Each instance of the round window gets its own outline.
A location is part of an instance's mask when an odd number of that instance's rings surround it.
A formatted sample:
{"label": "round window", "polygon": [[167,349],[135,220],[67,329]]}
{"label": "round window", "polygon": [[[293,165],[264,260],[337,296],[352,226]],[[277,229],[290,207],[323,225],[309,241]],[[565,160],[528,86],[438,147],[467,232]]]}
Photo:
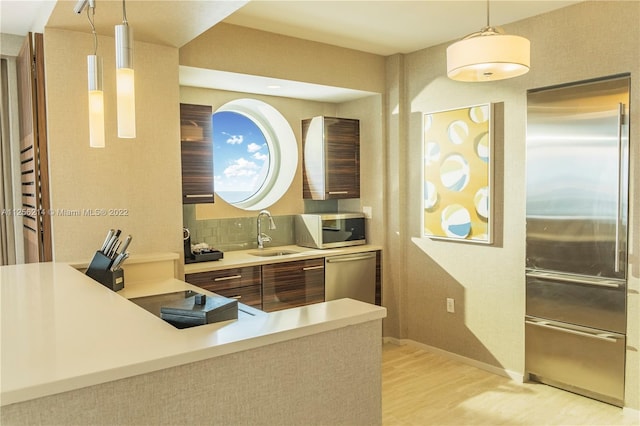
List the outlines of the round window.
{"label": "round window", "polygon": [[297,166],[298,156],[297,144],[292,130],[285,118],[273,107],[261,101],[250,99],[238,99],[224,105],[214,112],[213,118],[214,169],[216,194],[225,201],[239,208],[250,210],[259,210],[270,206],[283,196],[293,180]]}

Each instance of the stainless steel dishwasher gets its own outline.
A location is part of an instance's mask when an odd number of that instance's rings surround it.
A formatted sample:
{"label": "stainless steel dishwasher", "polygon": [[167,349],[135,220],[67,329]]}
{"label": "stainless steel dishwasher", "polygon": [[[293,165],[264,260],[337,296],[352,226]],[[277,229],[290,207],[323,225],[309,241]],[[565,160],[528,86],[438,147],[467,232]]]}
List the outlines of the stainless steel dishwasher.
{"label": "stainless steel dishwasher", "polygon": [[349,298],[375,304],[376,280],[376,252],[365,252],[343,255],[331,256],[326,258],[325,263],[325,301],[343,298]]}

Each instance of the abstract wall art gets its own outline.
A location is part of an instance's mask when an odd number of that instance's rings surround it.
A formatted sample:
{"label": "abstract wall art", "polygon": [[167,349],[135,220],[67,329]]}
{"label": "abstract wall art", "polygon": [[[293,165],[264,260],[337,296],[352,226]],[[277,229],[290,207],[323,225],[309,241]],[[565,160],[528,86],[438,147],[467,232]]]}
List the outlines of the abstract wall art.
{"label": "abstract wall art", "polygon": [[492,135],[492,104],[482,104],[462,108],[424,114],[423,126],[424,135],[423,142],[423,203],[422,207],[423,237],[492,244],[491,219],[492,191],[491,185],[493,140]]}

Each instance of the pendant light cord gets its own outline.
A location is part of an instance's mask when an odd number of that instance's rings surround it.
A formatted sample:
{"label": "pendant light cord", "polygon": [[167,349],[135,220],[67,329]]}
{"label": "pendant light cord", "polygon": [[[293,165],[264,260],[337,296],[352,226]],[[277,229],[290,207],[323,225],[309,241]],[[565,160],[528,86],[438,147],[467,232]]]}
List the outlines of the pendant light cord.
{"label": "pendant light cord", "polygon": [[[94,23],[95,17],[95,8],[93,7],[87,7],[87,18],[90,24],[92,31],[94,42],[94,55],[97,55],[97,47],[98,43],[97,39],[97,35]],[[91,15],[90,13],[91,10]]]}
{"label": "pendant light cord", "polygon": [[127,25],[128,23],[126,15],[126,11],[125,0],[123,0],[122,3],[123,20],[123,24]]}
{"label": "pendant light cord", "polygon": [[487,8],[486,6],[487,12],[487,26],[489,29],[490,25],[490,9],[489,0],[487,0]]}

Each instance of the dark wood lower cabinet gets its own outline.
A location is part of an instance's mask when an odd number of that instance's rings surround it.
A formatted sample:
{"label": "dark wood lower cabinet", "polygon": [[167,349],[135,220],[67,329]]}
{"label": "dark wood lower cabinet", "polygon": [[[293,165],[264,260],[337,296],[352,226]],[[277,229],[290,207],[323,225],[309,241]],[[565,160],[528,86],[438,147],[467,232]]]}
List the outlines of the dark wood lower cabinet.
{"label": "dark wood lower cabinet", "polygon": [[282,263],[263,265],[262,270],[263,310],[269,312],[315,303],[324,302],[324,258]]}
{"label": "dark wood lower cabinet", "polygon": [[225,297],[235,298],[240,302],[246,305],[254,307],[258,309],[262,309],[261,276],[261,270],[260,266],[253,266],[249,267],[245,267],[189,274],[185,275],[185,281],[192,284]]}
{"label": "dark wood lower cabinet", "polygon": [[[325,302],[325,258],[314,259],[236,268],[188,274],[184,277],[186,282],[229,298],[236,298],[241,303],[269,312],[321,302]],[[381,284],[382,278],[381,263],[381,252],[377,250],[376,275],[376,293],[375,304],[381,305],[382,293]]]}

